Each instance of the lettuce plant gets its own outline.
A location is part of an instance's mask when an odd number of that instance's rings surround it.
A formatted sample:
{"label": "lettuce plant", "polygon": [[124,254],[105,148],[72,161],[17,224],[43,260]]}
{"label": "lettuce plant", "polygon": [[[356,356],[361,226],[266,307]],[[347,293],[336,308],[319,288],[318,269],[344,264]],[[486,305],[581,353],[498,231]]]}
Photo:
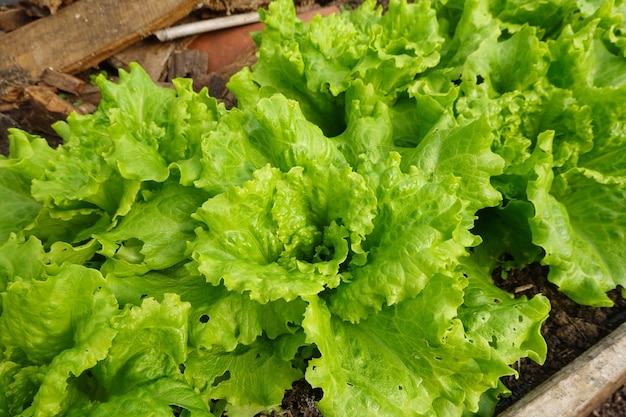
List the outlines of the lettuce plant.
{"label": "lettuce plant", "polygon": [[509,365],[526,356],[542,364],[547,348],[539,330],[550,309],[545,297],[517,298],[495,287],[490,276],[495,267],[541,262],[550,266],[550,279],[577,302],[607,306],[606,291],[624,284],[624,263],[619,253],[626,226],[623,144],[624,132],[624,5],[611,2],[598,5],[581,1],[508,2],[391,0],[385,14],[369,0],[357,9],[305,23],[297,20],[292,2],[279,0],[260,14],[267,27],[255,37],[260,47],[258,63],[236,74],[229,84],[240,104],[229,110],[185,79],[174,80],[174,90],[156,86],[137,64],[120,74],[118,83],[96,78],[103,99],[94,115],[73,115],[53,126],[65,143],[54,150],[41,138],[20,130],[11,130],[9,157],[0,157],[0,403],[0,416],[213,416],[249,416],[279,408],[285,390],[302,377],[324,392],[319,407],[324,415],[438,416],[489,415],[498,396],[507,393],[499,378],[516,373]]}

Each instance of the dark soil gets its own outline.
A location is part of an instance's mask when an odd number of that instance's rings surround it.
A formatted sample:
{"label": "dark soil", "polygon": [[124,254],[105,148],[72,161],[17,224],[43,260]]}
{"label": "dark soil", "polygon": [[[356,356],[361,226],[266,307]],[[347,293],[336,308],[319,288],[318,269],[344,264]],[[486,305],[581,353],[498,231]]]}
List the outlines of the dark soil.
{"label": "dark soil", "polygon": [[[507,377],[502,380],[512,392],[511,396],[500,401],[495,413],[500,413],[528,392],[543,382],[607,335],[626,320],[626,300],[622,297],[619,289],[608,293],[616,306],[609,308],[597,308],[579,305],[560,292],[555,285],[547,281],[548,268],[534,263],[523,269],[511,271],[506,279],[500,279],[501,271],[497,269],[493,274],[496,285],[518,296],[524,295],[531,297],[541,293],[549,299],[552,307],[550,315],[542,328],[542,333],[548,345],[547,361],[541,366],[528,359],[522,359],[513,366],[519,373],[519,379]],[[590,415],[596,417],[609,417],[626,416],[626,385],[620,389],[600,407]]]}

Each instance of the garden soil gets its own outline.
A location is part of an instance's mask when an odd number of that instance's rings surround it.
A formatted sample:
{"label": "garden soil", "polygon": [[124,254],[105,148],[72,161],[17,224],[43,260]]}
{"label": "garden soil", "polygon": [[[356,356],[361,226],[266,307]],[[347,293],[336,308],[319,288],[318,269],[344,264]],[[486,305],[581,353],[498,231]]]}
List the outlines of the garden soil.
{"label": "garden soil", "polygon": [[[550,300],[552,307],[550,316],[543,326],[542,331],[548,345],[548,356],[544,365],[540,366],[527,359],[523,359],[512,365],[520,377],[507,377],[502,380],[512,393],[510,397],[501,400],[495,413],[500,413],[607,335],[626,320],[626,301],[618,290],[609,293],[615,304],[612,308],[595,308],[578,305],[559,292],[557,288],[546,280],[548,269],[535,263],[522,269],[510,271],[506,279],[502,279],[500,270],[496,270],[493,275],[495,284],[518,297],[523,296],[531,297],[537,294],[542,294]],[[292,389],[287,391],[282,404],[284,411],[273,414],[269,417],[322,417],[315,404],[323,395],[320,389],[313,389],[305,380],[294,382]],[[18,108],[0,112],[0,154],[8,154],[7,128],[16,127],[42,135],[54,146],[60,144],[60,138],[49,132],[33,131],[29,122],[33,117],[33,109],[26,103]],[[626,386],[622,386],[603,404],[591,413],[588,417],[626,417]],[[359,4],[359,0],[345,0],[338,2],[349,7]],[[328,1],[318,1],[325,6]]]}

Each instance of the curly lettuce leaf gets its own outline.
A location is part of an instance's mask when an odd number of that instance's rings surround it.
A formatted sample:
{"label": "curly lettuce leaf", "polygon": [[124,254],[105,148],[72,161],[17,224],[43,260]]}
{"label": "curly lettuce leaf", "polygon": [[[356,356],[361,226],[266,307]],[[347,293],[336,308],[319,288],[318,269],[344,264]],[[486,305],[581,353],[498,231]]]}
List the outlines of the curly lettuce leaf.
{"label": "curly lettuce leaf", "polygon": [[179,364],[184,363],[187,355],[188,321],[189,303],[181,302],[179,295],[167,293],[161,303],[151,298],[145,298],[140,306],[128,306],[111,320],[111,325],[116,333],[106,358],[97,364],[92,372],[108,395],[119,395],[162,377],[180,378],[179,371]]}
{"label": "curly lettuce leaf", "polygon": [[65,143],[54,150],[53,162],[48,165],[44,176],[33,180],[32,195],[48,208],[64,210],[97,208],[110,216],[126,214],[139,189],[134,181],[126,181],[107,161],[103,153],[111,151],[111,139],[108,133],[109,120],[101,115],[79,115],[74,113],[68,117],[68,122],[59,122],[55,127],[60,136],[64,139]]}
{"label": "curly lettuce leaf", "polygon": [[435,130],[426,136],[415,149],[404,153],[402,162],[405,167],[412,165],[418,167],[424,175],[436,177],[444,177],[451,174],[461,179],[456,195],[467,202],[467,210],[472,217],[477,209],[497,205],[501,199],[501,194],[490,184],[490,179],[502,172],[504,163],[502,158],[490,150],[494,139],[490,127],[485,119],[481,118],[466,125],[445,130],[441,129]]}
{"label": "curly lettuce leaf", "polygon": [[300,299],[287,302],[281,299],[263,304],[251,300],[248,295],[226,290],[222,287],[217,287],[218,294],[213,301],[205,300],[204,304],[197,303],[197,307],[190,313],[191,323],[189,345],[198,348],[220,348],[227,352],[231,352],[239,345],[253,345],[259,336],[265,335],[272,340],[284,334],[293,334],[300,327],[306,304]]}
{"label": "curly lettuce leaf", "polygon": [[380,310],[383,304],[391,305],[415,296],[425,287],[432,276],[454,270],[458,264],[460,257],[465,256],[465,247],[473,245],[474,237],[467,232],[470,227],[463,213],[463,202],[455,194],[459,182],[452,175],[440,182],[431,181],[413,166],[408,174],[400,170],[401,157],[393,153],[388,160],[375,164],[364,160],[359,170],[375,193],[377,201],[377,212],[374,221],[374,228],[363,243],[363,247],[367,252],[367,261],[357,258],[348,265],[349,281],[341,285],[331,294],[329,308],[345,320],[356,322]]}
{"label": "curly lettuce leaf", "polygon": [[142,201],[137,201],[126,215],[115,227],[108,231],[93,236],[102,244],[101,253],[111,259],[117,259],[133,264],[140,264],[150,270],[156,270],[168,268],[186,260],[186,242],[192,239],[194,235],[194,229],[200,224],[191,218],[191,214],[207,199],[207,194],[199,189],[185,187],[173,182],[167,182],[160,187],[144,192]]}
{"label": "curly lettuce leaf", "polygon": [[72,264],[60,268],[58,272],[51,271],[41,276],[30,276],[20,280],[16,280],[8,285],[5,292],[1,293],[2,299],[2,314],[0,318],[0,341],[7,349],[24,354],[30,363],[39,365],[48,363],[65,350],[75,345],[75,328],[84,321],[88,322],[91,316],[97,313],[94,303],[94,296],[106,283],[99,271]]}
{"label": "curly lettuce leaf", "polygon": [[275,92],[279,92],[289,99],[297,101],[308,119],[313,121],[327,134],[333,132],[338,133],[344,128],[344,123],[335,117],[339,108],[331,99],[330,94],[325,92],[311,92],[307,87],[304,58],[297,39],[306,32],[306,25],[296,17],[295,7],[291,1],[279,3],[272,3],[269,8],[269,12],[260,9],[260,18],[267,26],[262,35],[260,52],[265,58],[255,66],[254,72],[244,70],[235,75],[228,84],[229,89],[233,91],[242,108],[254,107],[260,98],[272,96]]}
{"label": "curly lettuce leaf", "polygon": [[48,367],[42,367],[45,373],[31,406],[25,413],[33,412],[37,416],[55,416],[67,413],[88,403],[100,394],[97,383],[89,372],[98,362],[106,358],[116,333],[108,321],[117,311],[117,304],[112,296],[103,291],[94,295],[93,305],[96,312],[84,323],[80,323],[75,330],[75,345],[71,348],[63,351],[54,358]]}
{"label": "curly lettuce leaf", "polygon": [[296,166],[307,166],[315,163],[323,165],[331,164],[342,166],[347,164],[343,156],[317,126],[307,121],[302,112],[302,104],[280,95],[261,99],[244,112],[235,109],[222,117],[213,131],[207,133],[202,142],[202,156],[200,160],[202,171],[194,184],[214,194],[223,192],[233,185],[241,185],[252,178],[252,173],[269,163],[285,172]]}
{"label": "curly lettuce leaf", "polygon": [[458,310],[458,315],[469,337],[473,340],[481,339],[488,344],[492,352],[493,357],[498,357],[503,363],[510,364],[523,357],[527,357],[539,364],[543,364],[546,359],[547,345],[541,333],[541,327],[547,318],[550,311],[550,302],[545,296],[538,295],[529,300],[525,296],[516,298],[511,294],[495,286],[491,278],[490,269],[488,264],[484,266],[475,262],[475,258],[465,258],[460,268],[468,280],[468,284],[464,291],[464,301]]}
{"label": "curly lettuce leaf", "polygon": [[434,67],[439,61],[439,51],[444,39],[438,36],[438,20],[430,2],[424,1],[408,4],[402,1],[392,1],[385,15],[374,1],[367,1],[358,10],[322,18],[318,15],[309,23],[304,23],[297,18],[294,5],[286,1],[276,1],[270,5],[269,12],[261,11],[261,19],[267,26],[259,38],[261,59],[253,66],[253,70],[239,73],[231,81],[229,86],[246,106],[255,102],[245,97],[265,97],[280,93],[299,102],[306,118],[321,127],[326,135],[335,136],[345,128],[345,122],[336,114],[343,114],[343,101],[341,96],[357,78],[374,86],[381,99],[388,102],[393,100],[404,91],[416,75]]}
{"label": "curly lettuce leaf", "polygon": [[[213,130],[204,132],[200,143],[201,153],[198,171],[194,176],[193,186],[201,188],[213,195],[221,193],[233,185],[240,185],[251,179],[254,171],[268,163],[268,159],[251,143],[248,131],[242,128],[246,122],[246,114],[235,108],[221,118]],[[180,167],[182,174],[185,167]],[[180,183],[187,185],[186,180]],[[183,175],[181,179],[191,175]]]}
{"label": "curly lettuce leaf", "polygon": [[45,174],[46,170],[49,166],[50,161],[54,159],[55,152],[48,144],[46,140],[40,137],[18,129],[9,129],[9,157],[0,156],[0,167],[4,172],[5,170],[19,174],[24,180],[28,182],[34,179],[42,178]]}
{"label": "curly lettuce leaf", "polygon": [[0,382],[3,390],[0,394],[0,416],[5,417],[19,415],[31,405],[37,391],[42,382],[45,372],[45,368],[33,365],[29,366],[22,366],[16,362],[8,361],[4,361],[0,363]]}
{"label": "curly lettuce leaf", "polygon": [[[208,134],[215,130],[217,124],[227,112],[224,105],[219,103],[214,97],[209,96],[207,88],[196,93],[193,88],[193,80],[189,79],[178,78],[171,81],[175,89],[176,95],[167,112],[167,121],[163,123],[166,128],[164,138],[159,141],[159,151],[168,162],[179,165],[181,173],[181,181],[185,186],[194,176],[192,167],[197,164],[197,158],[200,154],[200,149]],[[131,72],[136,71],[134,67]]]}
{"label": "curly lettuce leaf", "polygon": [[105,402],[100,402],[86,406],[73,409],[67,416],[104,417],[114,415],[130,415],[138,417],[172,417],[177,409],[191,417],[214,417],[207,405],[198,394],[189,385],[171,378],[161,378],[119,395],[113,395]]}
{"label": "curly lettuce leaf", "polygon": [[[9,239],[0,246],[0,294],[6,291],[8,286],[16,281],[22,281],[41,280],[46,272],[45,265],[44,251],[40,241],[32,236],[28,239],[20,238],[13,234]],[[0,312],[2,311],[1,304],[0,305]]]}
{"label": "curly lettuce leaf", "polygon": [[320,167],[313,165],[309,169],[295,168],[286,173],[269,167],[256,171],[252,180],[239,187],[234,187],[208,201],[193,216],[207,225],[208,230],[197,228],[197,237],[190,247],[193,259],[197,262],[199,271],[206,276],[208,281],[216,285],[221,281],[230,290],[241,292],[249,291],[251,298],[263,303],[281,298],[290,301],[301,295],[316,294],[327,288],[337,287],[341,280],[341,267],[351,251],[358,254],[363,252],[360,243],[371,230],[375,199],[362,177],[348,169],[340,169],[333,166]]}
{"label": "curly lettuce leaf", "polygon": [[515,265],[539,260],[550,267],[550,278],[578,302],[606,305],[605,291],[621,285],[626,272],[619,251],[623,240],[626,166],[622,151],[626,128],[624,108],[624,4],[577,1],[390,1],[386,13],[371,0],[356,9],[304,23],[297,19],[292,1],[280,0],[261,13],[267,29],[259,36],[259,62],[230,81],[240,106],[228,111],[205,91],[194,92],[190,80],[174,80],[174,90],[159,87],[134,63],[117,84],[97,76],[104,100],[94,115],[74,116],[53,126],[66,143],[54,150],[40,137],[12,130],[10,156],[0,158],[1,207],[15,211],[0,223],[0,387],[0,415],[210,415],[209,405],[236,417],[265,412],[278,406],[285,389],[304,375],[325,392],[320,406],[325,414],[458,415],[474,413],[505,390],[497,378],[515,373],[507,366],[524,355],[542,363],[546,346],[538,330],[549,309],[543,297],[514,299],[492,285],[489,269],[513,257]]}
{"label": "curly lettuce leaf", "polygon": [[330,139],[326,137],[318,126],[308,121],[303,113],[302,103],[287,99],[281,95],[277,95],[262,99],[257,102],[255,108],[250,110],[250,115],[245,122],[245,126],[249,133],[251,142],[265,155],[272,165],[286,172],[293,167],[298,166],[306,167],[314,162],[320,165],[335,165],[340,167],[345,165],[345,160],[343,156],[336,148]]}
{"label": "curly lettuce leaf", "polygon": [[12,283],[3,294],[3,310],[0,323],[3,351],[20,368],[9,377],[7,396],[9,410],[25,410],[26,415],[54,416],[63,414],[76,405],[89,401],[87,377],[82,374],[93,367],[107,356],[112,340],[116,333],[108,322],[117,310],[117,302],[111,294],[103,289],[105,282],[98,271],[80,266],[67,264],[60,267],[57,273],[47,275],[45,280],[22,280]]}
{"label": "curly lettuce leaf", "polygon": [[0,201],[0,212],[3,214],[0,220],[0,242],[4,242],[8,240],[11,233],[17,233],[33,222],[41,209],[41,204],[34,199],[30,193],[30,186],[29,182],[19,175],[9,171],[0,169],[0,193],[3,197]]}
{"label": "curly lettuce leaf", "polygon": [[397,416],[448,415],[460,415],[464,407],[476,412],[481,394],[486,390],[497,386],[499,377],[513,373],[504,361],[490,357],[488,346],[466,335],[461,322],[456,316],[457,309],[463,302],[464,279],[438,274],[433,276],[423,290],[415,297],[385,308],[377,314],[356,324],[348,323],[333,315],[321,299],[311,299],[303,324],[308,342],[315,343],[321,352],[321,358],[311,360],[305,377],[314,387],[322,387],[324,395],[318,406],[324,415],[365,415],[374,411],[379,415]]}
{"label": "curly lettuce leaf", "polygon": [[[111,83],[102,74],[96,78],[96,82],[102,93],[102,99],[98,109],[105,115],[108,122],[107,130],[111,147],[110,153],[106,160],[117,169],[122,177],[126,179],[147,180],[162,182],[170,175],[165,158],[159,152],[159,145],[166,135],[166,126],[169,116],[169,109],[176,98],[176,91],[157,86],[138,65],[133,64],[133,72],[119,71],[120,83]],[[149,100],[133,100],[134,94],[152,98]]]}
{"label": "curly lettuce leaf", "polygon": [[626,226],[623,207],[626,195],[626,182],[617,178],[607,177],[595,171],[573,168],[559,175],[552,170],[551,137],[547,136],[539,148],[543,155],[535,167],[537,179],[528,183],[528,199],[534,204],[536,212],[530,221],[534,244],[543,247],[546,254],[541,262],[550,266],[549,279],[559,286],[560,290],[579,303],[600,306],[609,306],[613,304],[605,293],[619,285],[623,285],[626,267],[620,260],[621,247]]}
{"label": "curly lettuce leaf", "polygon": [[[260,411],[269,409],[277,406],[281,403],[285,390],[291,388],[292,382],[302,377],[302,373],[293,367],[291,361],[296,351],[282,349],[280,343],[270,341],[262,337],[250,346],[240,345],[234,351],[226,352],[217,346],[210,349],[201,348],[190,352],[185,367],[185,377],[194,388],[200,391],[205,400],[225,398],[231,407],[246,407],[248,411],[247,415],[253,415]],[[301,337],[295,337],[299,341]]]}
{"label": "curly lettuce leaf", "polygon": [[603,88],[580,88],[573,93],[589,107],[592,116],[593,140],[593,146],[580,155],[578,166],[598,172],[603,176],[613,178],[617,181],[623,182],[626,175],[626,157],[622,151],[624,146],[624,137],[626,137],[626,111],[621,104],[621,98],[626,92],[626,84],[618,88],[607,87]]}

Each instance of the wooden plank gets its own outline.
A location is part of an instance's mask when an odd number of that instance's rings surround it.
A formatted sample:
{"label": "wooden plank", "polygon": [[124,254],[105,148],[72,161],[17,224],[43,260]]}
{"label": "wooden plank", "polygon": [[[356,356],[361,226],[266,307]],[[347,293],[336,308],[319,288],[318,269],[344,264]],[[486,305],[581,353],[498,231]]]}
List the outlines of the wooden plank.
{"label": "wooden plank", "polygon": [[61,72],[75,73],[90,67],[102,61],[152,33],[177,21],[188,14],[197,5],[197,0],[81,0],[59,10],[56,14],[38,20],[2,36],[0,44],[0,78],[15,78],[15,72],[19,72],[33,80],[38,79],[44,69],[49,67]]}
{"label": "wooden plank", "polygon": [[585,417],[595,409],[619,387],[626,382],[626,322],[612,333],[560,371],[502,413],[499,417]]}

